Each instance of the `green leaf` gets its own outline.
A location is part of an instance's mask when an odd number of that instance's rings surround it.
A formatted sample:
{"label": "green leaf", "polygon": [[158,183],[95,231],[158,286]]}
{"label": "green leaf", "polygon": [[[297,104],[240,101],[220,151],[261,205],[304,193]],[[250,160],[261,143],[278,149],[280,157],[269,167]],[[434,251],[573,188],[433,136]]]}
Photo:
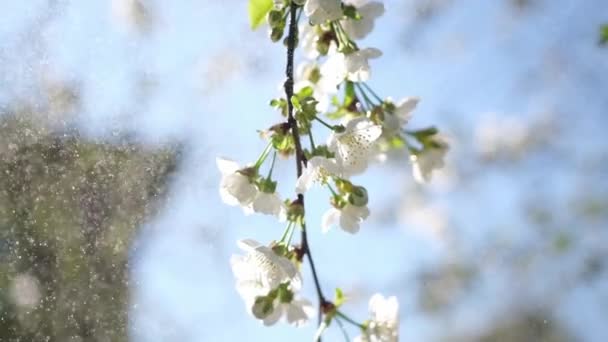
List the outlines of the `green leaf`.
{"label": "green leaf", "polygon": [[335,291],[335,295],[334,304],[336,307],[340,307],[346,300],[346,298],[343,292],[340,288],[336,288]]}
{"label": "green leaf", "polygon": [[295,95],[291,97],[291,101],[293,106],[297,111],[301,111],[302,109],[301,103],[300,102],[297,96],[295,96]]}
{"label": "green leaf", "polygon": [[250,23],[252,29],[256,29],[258,27],[263,23],[266,16],[268,12],[272,9],[273,5],[273,0],[249,0],[248,8]]}
{"label": "green leaf", "polygon": [[600,38],[599,42],[601,45],[605,45],[608,44],[608,24],[607,24],[600,26]]}

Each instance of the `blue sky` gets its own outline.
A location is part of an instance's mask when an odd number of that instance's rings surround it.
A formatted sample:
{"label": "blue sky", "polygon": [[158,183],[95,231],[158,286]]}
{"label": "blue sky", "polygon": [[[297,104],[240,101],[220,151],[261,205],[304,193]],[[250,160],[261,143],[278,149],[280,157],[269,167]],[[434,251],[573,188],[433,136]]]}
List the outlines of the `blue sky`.
{"label": "blue sky", "polygon": [[[529,10],[520,13],[509,1],[436,1],[444,10],[420,23],[412,14],[416,1],[385,1],[386,15],[376,24],[376,31],[359,45],[381,48],[385,55],[373,64],[372,86],[384,97],[420,96],[422,100],[411,123],[414,128],[434,124],[447,133],[453,144],[446,171],[427,187],[414,186],[406,160],[398,160],[385,167],[376,166],[356,181],[369,187],[372,216],[355,237],[336,230],[322,236],[318,219],[327,207],[326,194],[319,190],[308,196],[308,219],[313,249],[326,293],[338,285],[354,296],[346,311],[364,320],[368,296],[377,292],[400,297],[403,341],[436,341],[447,331],[475,335],[491,322],[520,310],[524,304],[550,308],[551,317],[588,341],[605,341],[608,333],[600,317],[606,317],[608,286],[605,273],[589,284],[571,283],[591,252],[604,253],[607,232],[593,225],[573,228],[578,221],[565,200],[573,192],[586,187],[605,194],[606,143],[602,128],[607,102],[608,51],[597,47],[598,26],[608,20],[608,9],[604,1],[533,1]],[[284,49],[266,39],[265,28],[253,33],[248,28],[245,2],[177,1],[149,1],[153,28],[147,33],[138,32],[123,16],[117,1],[57,1],[54,9],[48,11],[45,0],[0,4],[4,15],[0,23],[0,83],[0,107],[17,100],[44,103],[48,84],[67,83],[80,88],[83,106],[53,122],[60,126],[74,124],[92,137],[105,138],[128,131],[146,143],[180,142],[186,146],[184,164],[172,184],[171,199],[156,220],[143,227],[135,252],[132,337],[136,341],[232,341],[247,336],[249,340],[284,341],[309,341],[314,329],[312,325],[299,331],[287,326],[265,328],[248,316],[234,288],[228,261],[238,238],[253,237],[263,242],[280,237],[283,228],[270,218],[259,216],[244,217],[239,209],[224,206],[217,195],[219,176],[214,161],[217,154],[245,162],[253,160],[265,146],[255,133],[281,120],[267,105],[269,99],[278,96],[283,75]],[[518,120],[527,125],[550,120],[550,148],[525,160],[488,166],[476,159],[475,133],[479,123],[493,118]],[[452,309],[436,316],[422,312],[418,305],[418,273],[441,265],[461,262],[478,266],[480,271],[471,293],[460,297]],[[521,214],[521,204],[537,193],[548,199],[559,230],[578,237],[572,252],[548,258],[546,234],[533,229]],[[294,181],[292,162],[281,162],[277,171],[283,194],[288,194]],[[314,300],[311,282],[304,293]],[[341,337],[336,331],[330,331],[330,342]]]}

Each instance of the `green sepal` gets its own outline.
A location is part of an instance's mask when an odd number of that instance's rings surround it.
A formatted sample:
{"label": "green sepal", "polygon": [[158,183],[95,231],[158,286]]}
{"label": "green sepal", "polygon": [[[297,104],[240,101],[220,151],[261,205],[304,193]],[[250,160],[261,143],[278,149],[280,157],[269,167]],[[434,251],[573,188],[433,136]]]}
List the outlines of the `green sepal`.
{"label": "green sepal", "polygon": [[344,5],[343,8],[344,15],[349,18],[353,20],[359,20],[363,17],[361,15],[355,6],[351,5]]}
{"label": "green sepal", "polygon": [[262,179],[258,181],[258,187],[261,192],[266,193],[274,193],[276,190],[277,182],[270,179],[264,178],[262,178]]}

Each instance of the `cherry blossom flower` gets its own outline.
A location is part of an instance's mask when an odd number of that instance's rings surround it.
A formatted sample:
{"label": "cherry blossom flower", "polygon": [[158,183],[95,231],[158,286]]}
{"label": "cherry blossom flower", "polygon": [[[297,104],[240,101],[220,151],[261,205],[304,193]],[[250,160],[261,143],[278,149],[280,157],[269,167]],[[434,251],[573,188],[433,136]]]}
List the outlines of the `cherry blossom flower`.
{"label": "cherry blossom flower", "polygon": [[376,294],[371,297],[369,304],[369,307],[371,318],[368,322],[367,327],[361,336],[355,337],[354,342],[398,342],[398,317],[399,305],[396,297],[385,298],[380,294]]}
{"label": "cherry blossom flower", "polygon": [[273,305],[272,313],[263,319],[264,325],[268,326],[273,325],[283,317],[284,317],[288,323],[297,327],[305,325],[315,313],[315,311],[310,301],[303,299],[294,299],[288,303],[282,303],[278,298],[274,300]]}
{"label": "cherry blossom flower", "polygon": [[296,82],[294,86],[295,93],[299,91],[303,88],[308,86],[313,89],[313,96],[318,102],[316,106],[317,111],[321,112],[325,112],[329,109],[330,101],[330,96],[337,93],[337,85],[325,79],[321,73],[319,66],[312,62],[302,62],[296,70]]}
{"label": "cherry blossom flower", "polygon": [[334,176],[341,176],[341,168],[338,164],[335,159],[318,156],[313,156],[308,162],[302,174],[298,179],[296,183],[296,191],[299,195],[305,193],[315,183],[321,183],[326,182],[329,177]]}
{"label": "cherry blossom flower", "polygon": [[351,39],[361,39],[365,37],[373,30],[375,19],[383,15],[385,10],[383,3],[375,1],[368,2],[367,0],[352,0],[345,3],[355,6],[361,16],[361,19],[355,20],[350,19],[341,21],[342,26]]}
{"label": "cherry blossom flower", "polygon": [[323,80],[325,89],[333,89],[337,91],[338,85],[342,83],[346,77],[347,73],[345,58],[345,55],[339,52],[336,45],[332,43],[328,51],[327,59],[320,68],[321,78]]}
{"label": "cherry blossom flower", "polygon": [[[273,325],[284,316],[288,323],[298,326],[305,324],[314,313],[314,309],[308,300],[294,298],[293,294],[301,288],[301,277],[296,267],[289,259],[278,255],[270,248],[251,239],[237,241],[238,246],[248,254],[244,256],[234,254],[231,259],[232,270],[237,280],[236,285],[237,290],[244,300],[249,312],[259,319],[266,325]],[[288,296],[277,295],[282,291],[286,292]]]}
{"label": "cherry blossom flower", "polygon": [[240,205],[244,207],[248,206],[254,199],[258,193],[257,189],[250,179],[239,171],[242,168],[235,162],[228,159],[216,157],[216,163],[222,175],[219,192],[223,202],[229,205],[234,206]]}
{"label": "cherry blossom flower", "polygon": [[331,207],[322,217],[322,232],[327,233],[331,227],[338,225],[340,228],[349,233],[354,234],[358,232],[360,228],[360,223],[369,216],[370,212],[367,206],[355,206],[351,204],[347,204],[340,209]]}
{"label": "cherry blossom flower", "polygon": [[245,213],[245,214],[258,213],[275,216],[279,219],[280,222],[284,222],[286,218],[287,209],[285,204],[276,192],[272,193],[267,193],[259,191],[253,200],[248,206],[243,208]]}
{"label": "cherry blossom flower", "polygon": [[345,55],[345,64],[347,75],[346,74],[347,79],[353,82],[364,82],[369,80],[371,73],[369,63],[369,59],[381,57],[382,53],[379,49],[373,48],[365,48]]}
{"label": "cherry blossom flower", "polygon": [[317,58],[320,54],[317,48],[317,42],[319,35],[315,28],[317,26],[313,26],[308,23],[304,23],[299,26],[299,37],[300,45],[304,54],[305,58],[313,60]]}
{"label": "cherry blossom flower", "polygon": [[282,256],[277,255],[271,248],[267,247],[252,239],[238,240],[237,245],[244,251],[248,253],[244,256],[234,254],[231,258],[231,267],[236,279],[236,289],[244,300],[248,308],[252,310],[257,297],[268,295],[270,291],[277,289],[282,283],[288,283],[293,292],[299,290],[301,286],[301,277],[295,265],[288,259]]}
{"label": "cherry blossom flower", "polygon": [[[389,136],[399,131],[402,127],[408,123],[412,116],[412,112],[416,107],[419,101],[419,97],[408,97],[403,99],[396,105],[393,113],[385,113],[383,124],[383,129],[385,134],[386,132]],[[391,101],[389,98],[387,101]]]}
{"label": "cherry blossom flower", "polygon": [[363,117],[357,117],[347,122],[343,132],[338,132],[334,131],[330,136],[327,144],[330,151],[335,153],[336,159],[341,167],[343,175],[347,176],[362,173],[367,167],[370,158],[375,151],[375,143],[382,133],[382,129],[380,125],[374,124],[370,119]]}
{"label": "cherry blossom flower", "polygon": [[336,46],[332,45],[329,50],[328,54],[328,58],[321,68],[321,72],[327,87],[336,87],[346,79],[353,82],[364,82],[369,80],[371,74],[369,62],[369,59],[380,57],[382,53],[379,49],[373,48],[367,48],[355,51],[345,55],[344,53],[338,52]]}
{"label": "cherry blossom flower", "polygon": [[307,0],[304,6],[304,10],[306,14],[309,18],[311,24],[316,25],[335,20],[342,18],[343,14],[340,0]]}
{"label": "cherry blossom flower", "polygon": [[441,140],[436,140],[435,142],[438,146],[428,146],[421,152],[417,154],[410,154],[410,160],[412,164],[413,176],[416,181],[420,183],[428,183],[431,179],[433,170],[439,169],[444,166],[444,158],[448,150],[448,144]]}

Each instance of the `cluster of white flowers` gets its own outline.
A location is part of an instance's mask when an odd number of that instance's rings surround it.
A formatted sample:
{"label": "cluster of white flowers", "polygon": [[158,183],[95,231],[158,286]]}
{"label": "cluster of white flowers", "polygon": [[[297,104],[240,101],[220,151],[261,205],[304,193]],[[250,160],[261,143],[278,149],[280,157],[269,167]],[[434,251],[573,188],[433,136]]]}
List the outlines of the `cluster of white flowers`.
{"label": "cluster of white flowers", "polygon": [[302,281],[298,270],[295,264],[284,256],[280,256],[270,248],[252,239],[237,241],[238,246],[247,253],[245,256],[233,255],[231,259],[232,270],[237,280],[236,285],[237,290],[244,300],[248,311],[258,319],[262,320],[265,325],[273,325],[283,317],[290,323],[298,326],[304,324],[315,313],[309,300],[295,299],[295,294],[300,290]]}
{"label": "cluster of white flowers", "polygon": [[[319,318],[325,317],[318,331],[319,336],[333,319],[344,319],[360,328],[362,333],[353,341],[384,342],[398,340],[398,305],[396,297],[385,298],[378,293],[370,299],[370,319],[359,324],[338,310],[343,301],[338,288],[335,302],[328,301],[322,293],[306,237],[304,196],[314,185],[328,188],[331,206],[323,215],[320,229],[324,233],[336,226],[351,234],[357,233],[369,215],[367,188],[353,183],[353,178],[365,172],[372,161],[386,159],[388,150],[406,147],[409,154],[415,180],[422,182],[429,181],[433,170],[441,168],[448,146],[434,127],[418,130],[405,129],[420,99],[410,96],[395,103],[389,98],[381,99],[367,83],[371,77],[371,62],[383,54],[378,48],[359,47],[355,41],[366,37],[374,28],[376,19],[385,12],[382,2],[362,0],[274,0],[274,5],[267,13],[271,39],[276,42],[283,37],[285,28],[290,27],[286,41],[289,49],[297,39],[306,57],[293,77],[293,55],[288,53],[288,82],[284,85],[287,96],[272,100],[271,105],[280,111],[287,120],[274,125],[262,134],[270,143],[255,163],[244,167],[231,160],[218,158],[217,165],[221,173],[220,195],[225,204],[241,207],[245,214],[258,213],[275,216],[281,222],[288,221],[282,237],[267,246],[249,238],[237,243],[246,255],[234,255],[231,260],[237,290],[242,297],[249,313],[268,326],[282,320],[299,327],[308,321],[315,311],[309,301],[298,296],[303,284],[299,270],[306,254],[309,260],[319,299]],[[287,157],[295,155],[298,166],[298,177],[294,186],[297,197],[294,201],[283,200],[276,190],[277,184],[271,177],[277,155]],[[313,125],[331,130],[324,144],[315,146]],[[272,163],[266,177],[260,175],[260,169],[272,152]],[[294,32],[297,22],[286,23],[304,13],[308,21],[299,26],[299,32]],[[301,245],[291,245],[293,232],[302,228]],[[304,147],[300,138],[308,135],[310,144]],[[332,124],[324,120],[340,120]]]}
{"label": "cluster of white flowers", "polygon": [[399,305],[396,297],[384,298],[381,294],[376,294],[371,297],[369,304],[369,309],[371,317],[367,322],[366,328],[362,333],[362,335],[355,338],[354,342],[398,342],[398,325],[399,321],[398,314]]}

